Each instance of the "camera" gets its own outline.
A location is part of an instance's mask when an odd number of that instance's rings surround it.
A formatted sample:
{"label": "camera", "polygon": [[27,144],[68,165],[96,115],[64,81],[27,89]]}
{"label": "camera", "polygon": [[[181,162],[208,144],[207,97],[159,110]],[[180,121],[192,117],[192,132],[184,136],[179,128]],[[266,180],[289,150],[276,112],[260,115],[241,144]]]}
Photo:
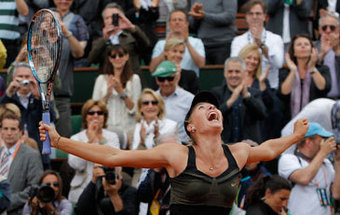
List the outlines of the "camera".
{"label": "camera", "polygon": [[112,185],[116,184],[116,179],[120,178],[118,177],[120,176],[116,173],[114,168],[113,168],[102,166],[101,168],[104,170],[105,174],[105,176],[104,176],[107,182]]}
{"label": "camera", "polygon": [[36,196],[40,202],[41,201],[43,203],[47,203],[52,202],[55,198],[55,194],[54,189],[47,185],[37,186],[39,185],[33,185],[29,191],[29,197],[32,199]]}
{"label": "camera", "polygon": [[24,86],[28,86],[30,84],[30,80],[29,80],[23,79],[25,80],[21,80],[20,83],[19,81],[20,85]]}
{"label": "camera", "polygon": [[113,13],[115,14],[112,14],[112,25],[115,26],[119,26],[119,15],[117,13]]}

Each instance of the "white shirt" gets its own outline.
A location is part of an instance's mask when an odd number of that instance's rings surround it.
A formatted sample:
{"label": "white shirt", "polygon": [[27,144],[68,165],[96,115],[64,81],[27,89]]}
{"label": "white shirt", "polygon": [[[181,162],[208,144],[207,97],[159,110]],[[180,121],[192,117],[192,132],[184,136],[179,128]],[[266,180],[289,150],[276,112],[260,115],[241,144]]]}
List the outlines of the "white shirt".
{"label": "white shirt", "polygon": [[283,23],[282,27],[283,29],[282,33],[283,41],[285,44],[288,43],[290,43],[291,39],[290,34],[290,22],[289,18],[290,14],[290,6],[286,4],[284,4],[284,10],[283,19]]}
{"label": "white shirt", "polygon": [[[262,72],[265,72],[268,65],[271,65],[271,70],[268,76],[268,80],[272,88],[278,88],[279,82],[279,77],[278,73],[283,64],[284,58],[284,48],[282,38],[278,35],[264,29],[262,33],[261,38],[262,42],[268,47],[269,60],[262,55]],[[246,47],[245,46],[254,42],[253,37],[249,30],[247,32],[234,38],[231,45],[231,57],[238,56],[238,55],[242,48]]]}
{"label": "white shirt", "polygon": [[[183,58],[180,64],[180,65],[182,69],[195,71],[198,77],[199,77],[199,68],[194,62],[187,47],[185,47],[185,50]],[[201,39],[188,36],[188,41],[191,45],[196,51],[199,55],[205,58],[205,51],[203,43]],[[156,44],[153,50],[152,57],[153,58],[157,57],[161,54],[163,53],[166,41],[164,40],[159,40]]]}
{"label": "white shirt", "polygon": [[[281,131],[281,136],[287,136],[292,134],[294,129],[294,123],[299,119],[303,118],[307,118],[309,122],[316,122],[320,124],[323,128],[328,131],[332,131],[331,118],[331,110],[335,102],[334,100],[326,98],[321,98],[313,100],[309,103],[291,120],[285,126]],[[293,145],[287,149],[284,153],[294,153],[295,147],[297,146]]]}
{"label": "white shirt", "polygon": [[[330,196],[330,186],[333,181],[335,176],[335,172],[331,162],[326,158],[315,176],[308,185],[301,185],[296,183],[291,191],[290,196],[288,202],[288,209],[292,215],[309,215],[313,214],[318,215],[330,215],[331,210],[329,206],[321,206],[316,189],[317,187],[322,188],[326,188],[328,199]],[[305,168],[310,164],[307,161],[293,154],[284,154],[279,160],[278,169],[279,175],[287,179],[294,171]]]}

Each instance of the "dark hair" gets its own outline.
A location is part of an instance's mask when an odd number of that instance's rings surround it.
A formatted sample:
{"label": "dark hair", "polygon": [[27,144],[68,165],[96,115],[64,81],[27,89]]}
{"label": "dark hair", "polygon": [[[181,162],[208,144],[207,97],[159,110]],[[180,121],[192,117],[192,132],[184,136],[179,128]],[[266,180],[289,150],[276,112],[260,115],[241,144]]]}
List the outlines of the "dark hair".
{"label": "dark hair", "polygon": [[56,200],[61,201],[63,199],[64,199],[66,198],[62,196],[62,190],[63,186],[61,177],[56,171],[52,170],[47,170],[45,171],[44,171],[42,175],[40,177],[38,183],[38,185],[42,185],[42,182],[45,177],[49,175],[55,175],[57,178],[59,185],[59,193],[57,193],[56,198]]}
{"label": "dark hair", "polygon": [[[129,53],[128,52],[127,49],[120,45],[110,45],[108,49],[107,56],[106,54],[107,58],[105,60],[105,66],[104,64],[103,74],[114,74],[114,68],[113,66],[109,60],[109,58],[112,52],[123,52],[125,55]],[[120,80],[124,89],[126,87],[126,83],[129,81],[133,74],[129,61],[129,60],[125,63],[123,71],[121,75]]]}
{"label": "dark hair", "polygon": [[294,44],[297,39],[300,38],[304,38],[308,39],[308,40],[310,43],[312,48],[314,48],[314,46],[313,42],[309,36],[305,34],[298,34],[294,36],[291,42],[289,47],[288,52],[292,61],[296,64],[297,64],[297,58],[295,56]]}
{"label": "dark hair", "polygon": [[267,10],[265,2],[262,0],[251,0],[247,2],[242,6],[241,10],[246,13],[248,13],[251,9],[254,6],[259,4],[262,8],[264,13],[266,13],[266,9]]}
{"label": "dark hair", "polygon": [[4,115],[1,120],[0,126],[2,129],[2,124],[5,119],[9,119],[18,121],[19,123],[19,127],[18,125],[19,130],[21,130],[22,132],[23,128],[22,122],[20,117],[15,114],[10,113],[5,115]]}
{"label": "dark hair", "polygon": [[276,193],[277,191],[284,190],[289,190],[289,192],[292,188],[290,181],[278,175],[271,175],[273,176],[269,176],[261,177],[249,188],[247,193],[248,193],[247,201],[249,205],[252,204],[262,201],[262,200],[265,195],[266,190],[269,189],[272,193]]}

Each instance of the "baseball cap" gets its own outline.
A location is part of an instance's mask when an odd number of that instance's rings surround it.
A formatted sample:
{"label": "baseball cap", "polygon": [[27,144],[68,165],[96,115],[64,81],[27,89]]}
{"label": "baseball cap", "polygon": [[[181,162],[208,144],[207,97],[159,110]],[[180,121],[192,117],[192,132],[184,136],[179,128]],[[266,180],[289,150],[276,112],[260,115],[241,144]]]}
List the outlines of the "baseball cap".
{"label": "baseball cap", "polygon": [[169,61],[164,61],[158,65],[156,69],[152,74],[153,77],[168,77],[169,75],[177,73],[176,63]]}
{"label": "baseball cap", "polygon": [[184,123],[184,128],[188,136],[190,136],[190,132],[187,130],[187,126],[189,123],[188,121],[191,115],[193,108],[199,103],[204,102],[209,103],[215,105],[218,109],[219,105],[218,102],[215,96],[210,92],[206,91],[201,91],[203,92],[200,92],[196,95],[195,96],[193,100],[190,108],[186,115]]}
{"label": "baseball cap", "polygon": [[325,130],[319,123],[314,122],[310,122],[309,124],[309,128],[305,136],[306,137],[312,136],[314,135],[318,135],[322,137],[329,137],[333,136],[333,133]]}

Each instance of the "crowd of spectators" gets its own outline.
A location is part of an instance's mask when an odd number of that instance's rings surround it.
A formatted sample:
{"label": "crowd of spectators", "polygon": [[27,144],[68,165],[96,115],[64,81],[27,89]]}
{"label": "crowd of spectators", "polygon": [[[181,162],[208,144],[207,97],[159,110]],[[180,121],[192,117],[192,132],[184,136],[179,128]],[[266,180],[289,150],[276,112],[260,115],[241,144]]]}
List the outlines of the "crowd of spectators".
{"label": "crowd of spectators", "polygon": [[[153,148],[163,138],[175,138],[179,144],[191,144],[185,118],[195,94],[201,90],[199,85],[200,69],[208,65],[218,65],[223,69],[224,79],[210,90],[217,98],[223,117],[222,140],[228,144],[244,141],[254,147],[266,140],[290,134],[295,121],[302,117],[308,117],[311,127],[302,142],[286,151],[274,167],[266,163],[250,165],[243,170],[238,195],[233,206],[248,214],[286,214],[287,210],[294,214],[330,214],[332,208],[337,214],[338,205],[333,206],[331,199],[340,200],[340,189],[332,185],[340,173],[338,161],[340,153],[333,144],[340,144],[340,103],[335,101],[340,99],[340,0],[129,0],[9,0],[0,2],[0,69],[7,68],[7,81],[0,75],[0,214],[6,210],[8,215],[23,214],[149,214],[168,214],[171,189],[169,183],[170,178],[164,169],[131,169],[105,167],[72,155],[68,155],[67,164],[73,173],[69,182],[52,169],[50,157],[42,154],[42,143],[39,138],[38,124],[43,111],[39,87],[31,71],[27,56],[27,32],[32,15],[41,8],[49,8],[57,15],[61,26],[63,41],[61,60],[50,103],[51,121],[62,136],[90,144],[98,144],[128,150],[141,150]],[[81,112],[81,132],[73,133],[71,123],[71,99],[74,89],[73,70],[80,67],[97,67],[98,71],[91,97],[84,103]],[[248,29],[242,33],[237,29],[236,14],[242,14]],[[150,72],[151,87],[141,72],[141,65],[146,65]],[[43,189],[53,199],[49,200],[39,192]],[[302,208],[301,198],[306,198]],[[282,201],[275,203],[279,195]]]}

